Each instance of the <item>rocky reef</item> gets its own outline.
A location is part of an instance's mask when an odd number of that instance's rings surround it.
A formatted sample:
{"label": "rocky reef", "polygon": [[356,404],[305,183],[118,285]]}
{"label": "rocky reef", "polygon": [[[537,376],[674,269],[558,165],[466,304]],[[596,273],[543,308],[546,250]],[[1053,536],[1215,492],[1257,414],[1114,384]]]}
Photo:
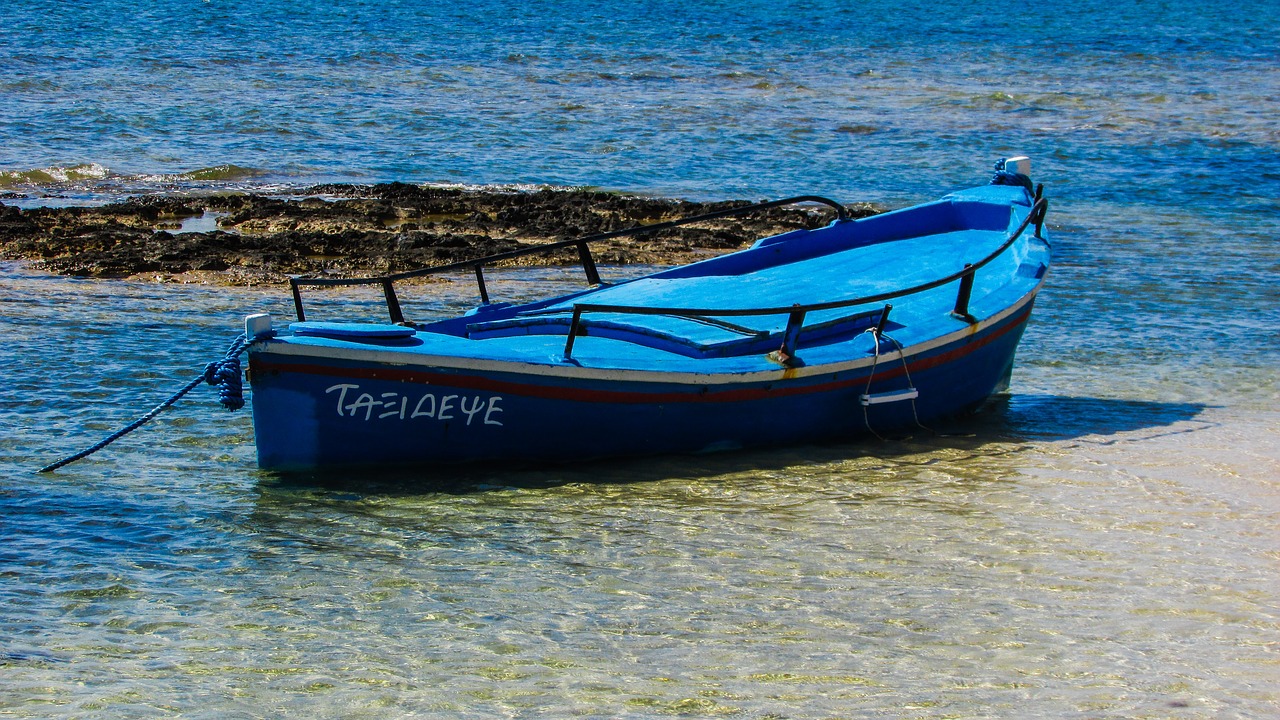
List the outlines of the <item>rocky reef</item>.
{"label": "rocky reef", "polygon": [[[227,194],[200,196],[142,196],[99,207],[39,207],[21,209],[0,203],[0,258],[30,261],[38,268],[61,274],[102,277],[143,277],[150,280],[236,284],[277,283],[292,275],[347,277],[381,275],[691,216],[748,204],[747,200],[702,203],[575,189],[518,190],[435,187],[395,183],[370,186],[334,185],[311,187],[289,196]],[[598,264],[678,264],[743,247],[759,238],[790,230],[820,226],[833,220],[833,210],[807,206],[781,208],[592,244]],[[576,263],[576,252],[556,254],[528,256],[511,261],[526,264]],[[872,215],[878,208],[863,203],[849,208],[853,216]]]}

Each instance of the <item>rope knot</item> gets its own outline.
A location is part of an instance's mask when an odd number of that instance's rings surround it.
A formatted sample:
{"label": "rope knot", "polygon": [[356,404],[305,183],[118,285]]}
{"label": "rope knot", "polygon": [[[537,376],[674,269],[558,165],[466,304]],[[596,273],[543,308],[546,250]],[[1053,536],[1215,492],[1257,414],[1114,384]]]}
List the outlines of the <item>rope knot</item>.
{"label": "rope knot", "polygon": [[206,382],[219,388],[219,402],[227,409],[232,411],[241,409],[244,405],[241,366],[239,356],[247,344],[245,339],[242,335],[233,344],[223,359],[208,363],[205,367],[203,377]]}
{"label": "rope knot", "polygon": [[204,378],[207,383],[219,387],[219,402],[227,409],[232,411],[241,409],[245,403],[243,396],[241,368],[238,356],[209,363],[205,369]]}

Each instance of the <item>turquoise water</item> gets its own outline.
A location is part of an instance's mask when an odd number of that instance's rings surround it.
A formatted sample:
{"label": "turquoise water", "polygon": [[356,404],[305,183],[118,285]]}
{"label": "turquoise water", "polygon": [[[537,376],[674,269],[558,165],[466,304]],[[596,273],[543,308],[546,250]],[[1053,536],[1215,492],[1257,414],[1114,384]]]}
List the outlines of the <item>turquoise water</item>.
{"label": "turquoise water", "polygon": [[[1280,494],[1279,331],[1278,9],[1267,3],[1074,3],[1067,9],[1008,3],[921,4],[350,2],[321,10],[306,2],[169,1],[14,6],[0,25],[0,201],[13,204],[90,203],[138,192],[287,189],[322,181],[581,185],[692,198],[774,197],[808,191],[899,206],[982,180],[996,157],[1027,153],[1051,198],[1055,264],[1023,344],[1009,397],[950,436],[517,472],[479,469],[433,475],[282,479],[255,471],[248,415],[221,412],[206,388],[112,448],[48,477],[30,472],[119,428],[176,390],[226,347],[247,312],[289,313],[285,291],[61,279],[5,264],[0,277],[0,714],[21,717],[833,717],[1262,718],[1280,714]],[[471,300],[461,281],[419,299],[442,312]],[[506,275],[507,293],[565,280],[554,270]]]}

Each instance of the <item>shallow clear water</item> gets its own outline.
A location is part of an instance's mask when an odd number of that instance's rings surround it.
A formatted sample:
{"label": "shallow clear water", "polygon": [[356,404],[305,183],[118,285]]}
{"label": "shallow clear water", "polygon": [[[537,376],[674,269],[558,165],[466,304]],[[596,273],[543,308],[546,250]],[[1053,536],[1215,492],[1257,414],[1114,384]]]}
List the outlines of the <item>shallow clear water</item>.
{"label": "shallow clear water", "polygon": [[[255,471],[248,414],[220,411],[207,387],[111,448],[47,477],[32,470],[98,440],[157,404],[221,354],[248,312],[288,316],[287,292],[50,278],[12,264],[0,270],[0,714],[21,717],[827,717],[1264,718],[1280,714],[1280,416],[1279,171],[1277,167],[1277,10],[1269,3],[1073,3],[1070,10],[995,3],[947,5],[512,3],[350,2],[318,13],[310,3],[211,1],[13,7],[0,29],[0,182],[13,203],[81,203],[142,191],[285,187],[325,180],[574,184],[701,198],[776,196],[809,191],[903,205],[981,180],[996,156],[1028,153],[1051,198],[1055,265],[1023,343],[1010,395],[974,421],[903,440],[536,470],[284,479]],[[405,293],[415,315],[465,306],[471,288],[463,281]],[[519,271],[494,291],[522,297],[541,282],[571,283],[555,271]],[[335,315],[376,315],[373,295],[322,305]]]}
{"label": "shallow clear water", "polygon": [[[231,319],[253,310],[287,311],[282,293],[52,278],[10,270],[2,276],[7,386],[0,409],[1,597],[0,710],[19,717],[433,716],[1138,717],[1265,717],[1278,707],[1277,510],[1280,506],[1280,415],[1246,402],[1215,403],[1212,388],[1178,380],[1131,385],[1124,374],[1064,357],[1044,337],[1030,337],[1010,396],[951,436],[686,458],[664,458],[541,470],[280,479],[254,470],[249,417],[217,410],[210,389],[201,389],[148,427],[51,476],[32,470],[123,425],[194,376],[232,334]],[[433,287],[431,302],[443,308],[463,299]],[[1035,335],[1053,333],[1055,315],[1047,312]]]}

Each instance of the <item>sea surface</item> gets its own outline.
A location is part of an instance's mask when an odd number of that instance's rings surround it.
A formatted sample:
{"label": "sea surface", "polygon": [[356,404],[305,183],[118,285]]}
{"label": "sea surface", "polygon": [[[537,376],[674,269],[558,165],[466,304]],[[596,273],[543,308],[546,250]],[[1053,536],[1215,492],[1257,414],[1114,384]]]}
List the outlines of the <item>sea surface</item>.
{"label": "sea surface", "polygon": [[[1280,715],[1280,5],[1273,2],[756,2],[630,2],[105,0],[98,2],[6,3],[0,28],[0,202],[22,206],[97,203],[154,192],[292,191],[319,182],[582,186],[689,199],[752,199],[810,193],[900,207],[986,180],[996,158],[1025,153],[1048,193],[1055,264],[1022,345],[1010,392],[983,414],[938,436],[553,468],[287,478],[256,471],[248,413],[225,413],[201,387],[149,425],[88,459],[46,476],[34,469],[90,445],[165,399],[225,350],[248,312],[290,313],[287,291],[50,277],[18,263],[0,265],[0,716],[26,718],[668,718],[1272,718]],[[572,281],[556,269],[508,271],[497,284],[516,297]],[[441,313],[475,302],[466,283],[434,285],[426,305]],[[372,311],[374,298],[331,299],[335,311]]]}

